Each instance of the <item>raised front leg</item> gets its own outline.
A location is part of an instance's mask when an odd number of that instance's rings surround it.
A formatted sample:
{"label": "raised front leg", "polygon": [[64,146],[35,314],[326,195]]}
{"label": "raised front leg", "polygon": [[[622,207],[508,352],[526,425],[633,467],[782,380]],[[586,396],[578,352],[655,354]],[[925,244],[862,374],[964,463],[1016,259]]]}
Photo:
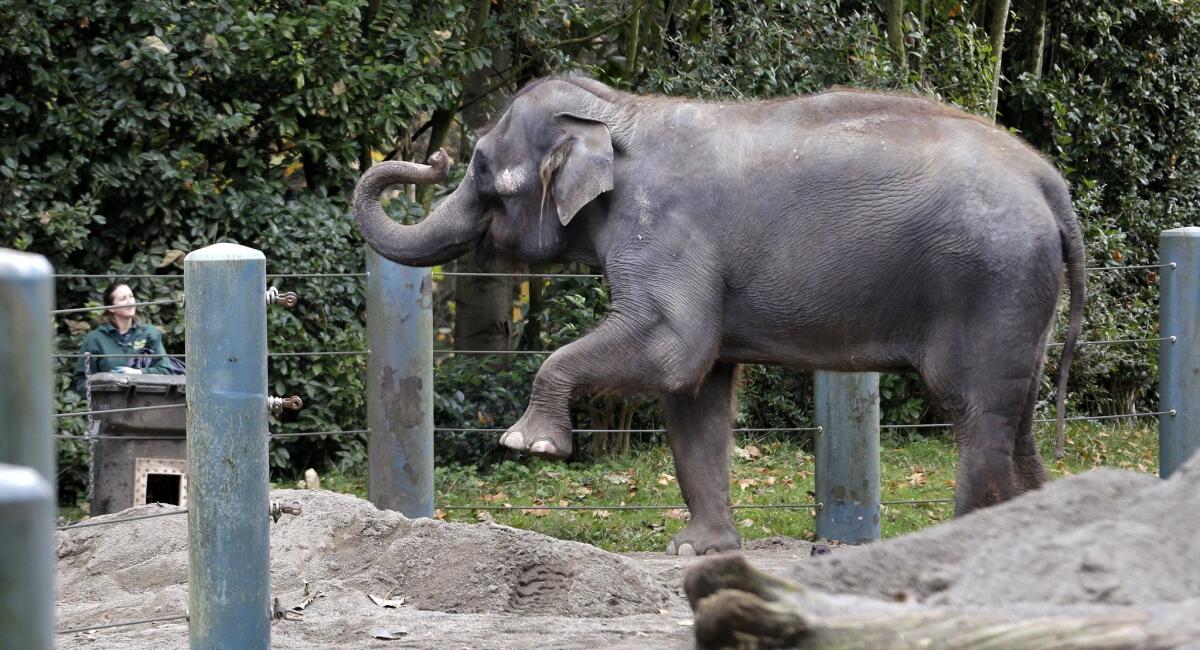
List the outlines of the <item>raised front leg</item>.
{"label": "raised front leg", "polygon": [[667,554],[702,555],[740,547],[740,538],[732,522],[730,512],[730,468],[732,444],[733,397],[737,365],[717,362],[697,389],[669,394],[662,401],[669,441],[674,457],[679,487],[691,514],[691,521],[667,546]]}
{"label": "raised front leg", "polygon": [[639,316],[614,315],[605,320],[596,330],[556,351],[545,361],[535,377],[529,404],[524,414],[501,438],[501,445],[549,458],[567,458],[572,452],[569,403],[573,397],[585,391],[662,394],[691,390],[698,384],[715,355],[717,333],[715,327],[705,327],[701,318],[689,323],[670,322],[644,307]]}

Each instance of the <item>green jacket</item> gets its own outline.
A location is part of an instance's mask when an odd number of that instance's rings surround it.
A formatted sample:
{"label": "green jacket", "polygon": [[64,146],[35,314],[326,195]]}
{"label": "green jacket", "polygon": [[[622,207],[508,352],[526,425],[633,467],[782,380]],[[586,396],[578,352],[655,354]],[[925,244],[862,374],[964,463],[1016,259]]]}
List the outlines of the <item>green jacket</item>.
{"label": "green jacket", "polygon": [[[90,332],[85,338],[81,348],[81,354],[106,355],[131,355],[117,357],[79,358],[73,374],[73,389],[80,395],[86,395],[87,375],[103,372],[109,372],[118,367],[130,365],[143,350],[156,355],[166,355],[160,331],[153,325],[137,322],[122,337],[112,324],[107,322]],[[144,374],[178,374],[167,357],[156,357],[151,366],[141,369]]]}

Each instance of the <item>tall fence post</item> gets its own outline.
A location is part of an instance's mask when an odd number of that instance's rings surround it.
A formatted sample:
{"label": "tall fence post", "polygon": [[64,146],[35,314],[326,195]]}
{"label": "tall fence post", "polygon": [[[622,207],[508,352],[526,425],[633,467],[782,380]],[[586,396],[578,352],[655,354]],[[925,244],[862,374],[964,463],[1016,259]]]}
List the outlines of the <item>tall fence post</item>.
{"label": "tall fence post", "polygon": [[270,648],[268,432],[265,256],[259,251],[235,244],[216,244],[188,254],[184,264],[186,317],[188,498],[189,554],[189,633],[191,648]]}
{"label": "tall fence post", "polygon": [[433,452],[432,279],[431,269],[402,266],[385,259],[368,247],[366,252],[368,277],[367,284],[368,341],[367,398],[369,436],[369,499],[377,508],[397,511],[410,518],[431,517],[434,513]]}
{"label": "tall fence post", "polygon": [[1188,227],[1163,231],[1160,236],[1160,263],[1171,265],[1160,274],[1160,337],[1175,337],[1160,343],[1160,410],[1172,413],[1159,417],[1160,457],[1160,476],[1166,478],[1188,460],[1200,447],[1200,324],[1200,227]]}
{"label": "tall fence post", "polygon": [[0,437],[0,462],[35,468],[52,487],[56,480],[53,440],[53,416],[52,347],[53,269],[45,258],[39,255],[0,249],[0,370],[0,425],[6,433]]}
{"label": "tall fence post", "polygon": [[0,650],[54,648],[54,486],[56,478],[53,438],[51,312],[53,305],[53,269],[43,256],[0,249],[0,369],[0,493]]}
{"label": "tall fence post", "polygon": [[821,538],[857,544],[880,539],[879,386],[879,373],[844,373],[816,371],[814,375],[816,420],[820,429],[816,435],[815,454],[815,489],[818,506],[816,517],[816,535]]}

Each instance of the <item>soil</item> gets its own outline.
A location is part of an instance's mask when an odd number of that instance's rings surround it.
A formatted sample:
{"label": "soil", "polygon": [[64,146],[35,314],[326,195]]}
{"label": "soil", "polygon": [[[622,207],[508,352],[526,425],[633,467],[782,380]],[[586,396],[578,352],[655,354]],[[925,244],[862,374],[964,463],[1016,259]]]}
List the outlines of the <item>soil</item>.
{"label": "soil", "polygon": [[[350,496],[317,490],[272,491],[273,501],[301,501],[305,514],[272,523],[271,587],[283,610],[305,602],[305,589],[319,595],[302,609],[303,620],[276,620],[272,627],[273,646],[289,648],[363,647],[368,648],[691,648],[691,613],[680,588],[684,573],[697,560],[654,553],[614,554],[589,546],[489,523],[467,524],[408,519]],[[988,609],[1071,607],[1146,613],[1160,632],[1173,634],[1182,648],[1200,645],[1200,455],[1169,480],[1106,469],[1056,481],[1036,493],[900,538],[862,547],[833,547],[832,554],[810,557],[810,543],[781,537],[747,543],[745,553],[754,566],[827,592],[895,602]],[[59,532],[58,628],[170,616],[187,611],[187,517],[178,515]],[[187,623],[177,621],[60,635],[60,647],[108,649],[187,647]],[[92,521],[170,510],[170,506],[143,506]],[[390,630],[396,640],[377,639],[372,633]],[[369,597],[404,602],[385,608]]]}

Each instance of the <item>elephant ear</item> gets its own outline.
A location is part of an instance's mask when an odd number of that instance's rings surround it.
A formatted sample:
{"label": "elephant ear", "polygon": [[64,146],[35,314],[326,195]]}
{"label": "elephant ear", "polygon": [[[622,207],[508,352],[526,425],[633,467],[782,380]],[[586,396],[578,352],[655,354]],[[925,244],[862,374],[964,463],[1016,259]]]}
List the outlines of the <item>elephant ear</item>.
{"label": "elephant ear", "polygon": [[566,113],[557,113],[554,118],[566,136],[558,146],[541,164],[540,173],[543,185],[543,203],[548,186],[554,199],[560,221],[565,227],[583,206],[604,192],[613,189],[613,167],[614,153],[610,134],[606,123]]}

